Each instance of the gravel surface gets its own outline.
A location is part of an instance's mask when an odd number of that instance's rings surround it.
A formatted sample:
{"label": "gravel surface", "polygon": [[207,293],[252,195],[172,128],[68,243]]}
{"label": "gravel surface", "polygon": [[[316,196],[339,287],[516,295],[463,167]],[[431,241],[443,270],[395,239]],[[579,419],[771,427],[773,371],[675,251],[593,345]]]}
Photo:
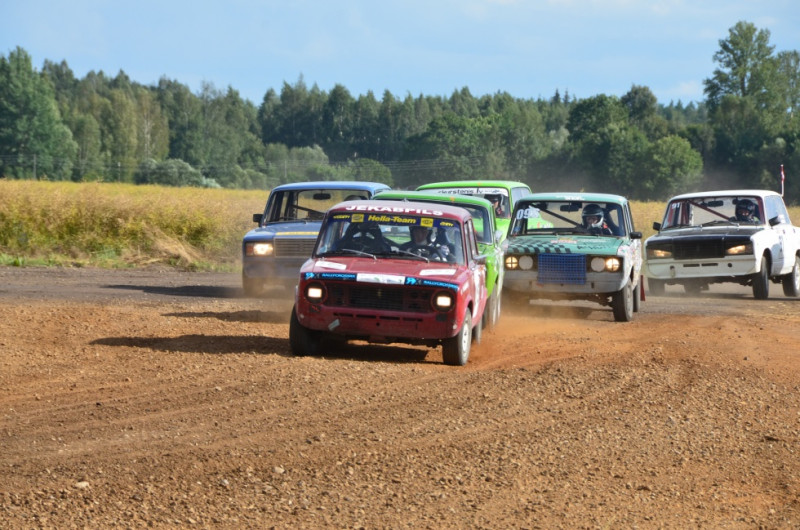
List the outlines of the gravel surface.
{"label": "gravel surface", "polygon": [[633,323],[614,323],[610,310],[598,306],[543,303],[520,310],[505,309],[497,329],[486,333],[465,367],[444,366],[439,349],[354,343],[320,357],[295,358],[289,354],[288,319],[292,293],[277,293],[265,300],[244,298],[237,275],[150,270],[0,268],[0,528],[208,527],[219,528],[800,528],[800,301],[783,297],[777,285],[768,301],[755,301],[746,287],[717,288],[696,299],[668,289],[667,297],[648,297]]}

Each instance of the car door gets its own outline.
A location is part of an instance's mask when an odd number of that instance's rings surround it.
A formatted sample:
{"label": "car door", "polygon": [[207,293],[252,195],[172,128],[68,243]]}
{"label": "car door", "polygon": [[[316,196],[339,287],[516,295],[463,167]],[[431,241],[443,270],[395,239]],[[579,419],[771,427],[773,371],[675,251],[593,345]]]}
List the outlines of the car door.
{"label": "car door", "polygon": [[774,225],[770,224],[772,229],[776,233],[778,240],[777,248],[772,248],[773,265],[772,275],[787,274],[794,265],[796,255],[798,248],[798,237],[796,228],[791,225],[787,211],[781,198],[775,194],[765,197],[766,221],[768,222],[773,219],[777,219],[778,223]]}

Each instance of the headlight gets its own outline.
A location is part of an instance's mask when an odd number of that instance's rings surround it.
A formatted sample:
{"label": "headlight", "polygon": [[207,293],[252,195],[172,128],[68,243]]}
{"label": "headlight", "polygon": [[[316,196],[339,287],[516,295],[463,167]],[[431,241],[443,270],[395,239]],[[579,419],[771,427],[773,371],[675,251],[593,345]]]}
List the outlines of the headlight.
{"label": "headlight", "polygon": [[519,261],[517,257],[515,256],[506,256],[505,261],[505,268],[508,269],[513,270],[519,268]]}
{"label": "headlight", "polygon": [[672,252],[667,250],[659,249],[647,248],[646,254],[648,259],[665,259],[672,258]]}
{"label": "headlight", "polygon": [[753,254],[753,250],[752,243],[743,244],[734,246],[726,249],[725,254],[728,255],[740,255]]}
{"label": "headlight", "polygon": [[322,301],[325,295],[325,291],[324,287],[320,284],[316,283],[310,283],[306,288],[305,293],[306,297],[310,302],[314,303],[318,303]]}
{"label": "headlight", "polygon": [[272,243],[260,242],[255,242],[251,243],[246,243],[245,248],[245,252],[246,256],[267,256],[272,255],[274,248]]}
{"label": "headlight", "polygon": [[444,292],[439,292],[434,295],[433,300],[433,305],[436,310],[447,312],[453,307],[454,302],[454,298],[450,293]]}
{"label": "headlight", "polygon": [[518,265],[521,270],[528,270],[532,269],[533,265],[533,257],[527,255],[521,256],[518,260]]}
{"label": "headlight", "polygon": [[590,262],[590,267],[593,272],[616,272],[620,270],[621,266],[621,260],[616,257],[593,257]]}

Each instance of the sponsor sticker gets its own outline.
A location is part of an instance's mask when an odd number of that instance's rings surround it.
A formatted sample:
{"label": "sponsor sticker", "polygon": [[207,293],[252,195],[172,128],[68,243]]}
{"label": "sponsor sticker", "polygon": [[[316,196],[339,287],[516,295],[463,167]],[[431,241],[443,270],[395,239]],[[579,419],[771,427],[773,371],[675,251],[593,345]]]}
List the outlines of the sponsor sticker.
{"label": "sponsor sticker", "polygon": [[405,281],[405,276],[399,275],[369,273],[368,273],[358,273],[356,281],[363,282],[396,285],[402,285]]}

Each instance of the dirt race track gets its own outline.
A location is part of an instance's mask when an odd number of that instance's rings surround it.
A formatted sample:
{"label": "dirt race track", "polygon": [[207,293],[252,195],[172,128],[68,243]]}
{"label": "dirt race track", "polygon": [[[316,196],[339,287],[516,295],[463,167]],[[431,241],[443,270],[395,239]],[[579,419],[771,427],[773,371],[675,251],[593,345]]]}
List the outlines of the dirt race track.
{"label": "dirt race track", "polygon": [[438,349],[355,344],[322,357],[291,357],[288,342],[288,294],[269,301],[241,297],[237,275],[148,270],[120,271],[85,269],[0,268],[0,528],[206,527],[223,528],[799,528],[800,517],[800,300],[786,299],[776,284],[768,301],[754,301],[749,288],[716,286],[698,299],[668,288],[666,297],[648,297],[633,323],[615,323],[608,308],[544,303],[513,313],[506,307],[496,330],[486,333],[465,367],[444,366]]}

